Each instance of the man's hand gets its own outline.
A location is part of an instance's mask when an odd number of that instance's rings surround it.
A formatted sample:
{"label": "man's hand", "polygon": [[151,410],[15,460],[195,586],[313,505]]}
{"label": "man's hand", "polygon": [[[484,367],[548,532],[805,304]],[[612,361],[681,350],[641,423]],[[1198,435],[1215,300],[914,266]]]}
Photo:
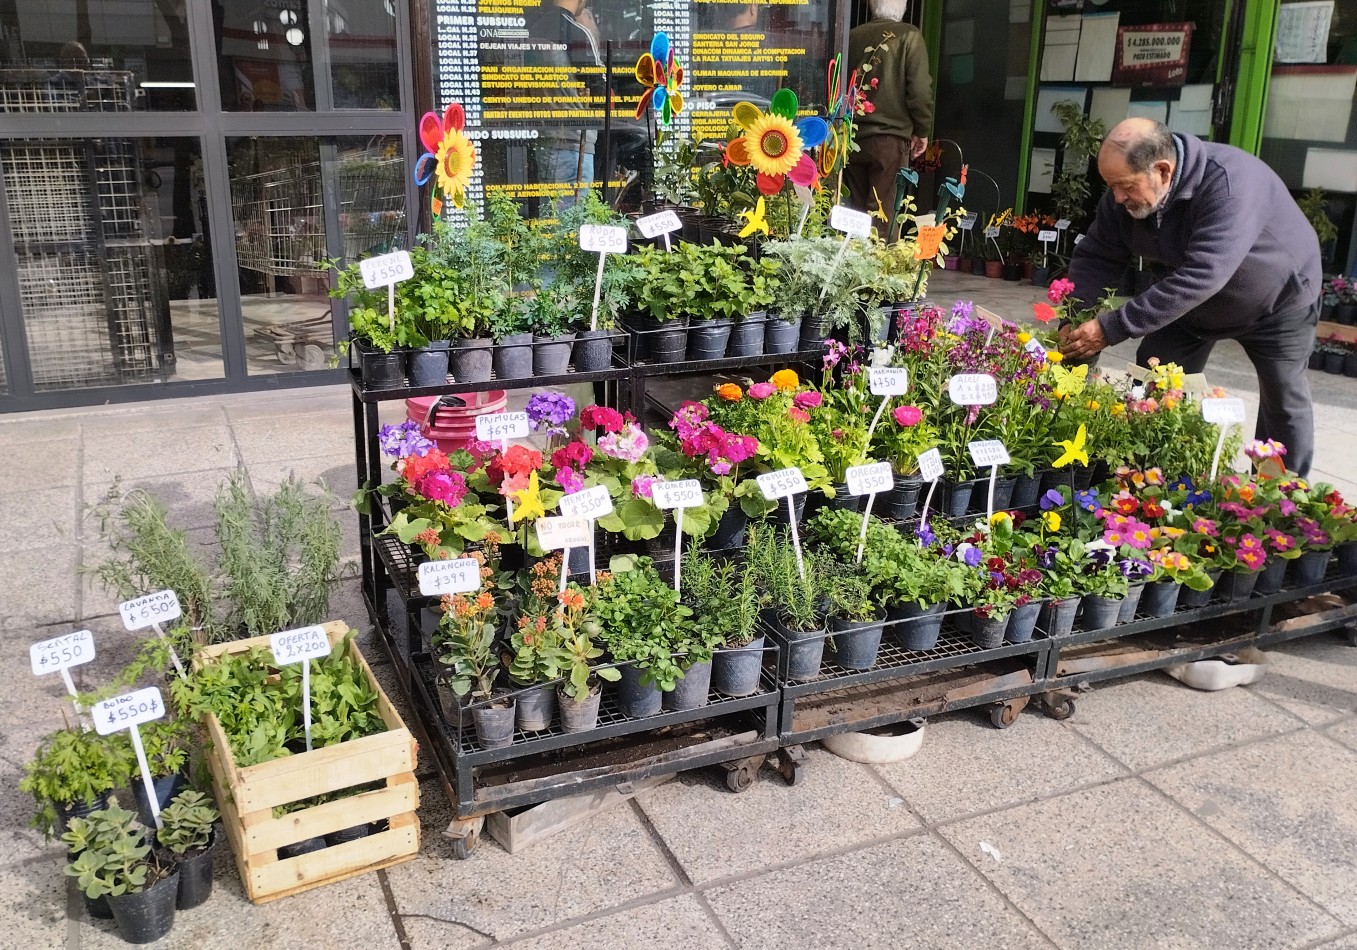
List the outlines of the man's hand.
{"label": "man's hand", "polygon": [[1062,327],[1059,336],[1062,354],[1069,359],[1081,361],[1089,360],[1107,346],[1108,342],[1098,320],[1093,319],[1077,327]]}
{"label": "man's hand", "polygon": [[911,138],[910,155],[912,159],[916,159],[923,154],[928,145],[928,138],[915,136]]}

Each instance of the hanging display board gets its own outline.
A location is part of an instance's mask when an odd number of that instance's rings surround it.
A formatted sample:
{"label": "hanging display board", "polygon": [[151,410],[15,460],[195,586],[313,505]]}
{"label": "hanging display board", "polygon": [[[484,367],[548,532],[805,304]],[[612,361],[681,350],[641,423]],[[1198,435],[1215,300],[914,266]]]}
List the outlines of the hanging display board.
{"label": "hanging display board", "polygon": [[745,99],[763,107],[778,88],[792,87],[804,108],[825,112],[825,68],[837,46],[827,24],[839,22],[839,0],[793,0],[779,4],[713,3],[690,0],[594,0],[584,9],[525,0],[433,0],[435,110],[457,101],[466,109],[466,133],[476,143],[480,157],[467,191],[468,202],[479,207],[488,191],[502,190],[527,203],[532,214],[552,199],[570,199],[586,181],[601,187],[607,85],[605,75],[611,41],[613,103],[610,130],[613,152],[611,189],[623,190],[650,161],[654,138],[634,112],[644,89],[635,78],[635,64],[657,31],[666,32],[686,73],[680,90],[685,106],[664,133],[680,141],[692,134],[724,138],[734,103]]}
{"label": "hanging display board", "polygon": [[1130,86],[1168,86],[1183,85],[1186,80],[1190,41],[1195,24],[1188,22],[1118,27],[1112,80],[1115,85]]}

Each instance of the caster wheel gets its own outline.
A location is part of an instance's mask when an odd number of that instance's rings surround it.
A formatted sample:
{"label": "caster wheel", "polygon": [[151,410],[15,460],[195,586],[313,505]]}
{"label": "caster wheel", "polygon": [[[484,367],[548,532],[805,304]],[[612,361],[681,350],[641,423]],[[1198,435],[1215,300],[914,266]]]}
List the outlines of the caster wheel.
{"label": "caster wheel", "polygon": [[802,764],[798,762],[789,764],[781,769],[781,773],[785,783],[789,786],[794,786],[798,785],[803,781],[805,770]]}
{"label": "caster wheel", "polygon": [[738,793],[748,790],[754,783],[756,776],[754,771],[746,766],[730,770],[726,775],[726,785],[731,792]]}
{"label": "caster wheel", "polygon": [[1020,708],[1014,704],[1004,703],[990,707],[990,719],[995,728],[1002,729],[1008,728],[1017,720]]}
{"label": "caster wheel", "polygon": [[479,832],[474,832],[462,838],[453,839],[452,844],[453,854],[456,859],[461,860],[469,859],[473,854],[478,844],[479,838]]}
{"label": "caster wheel", "polygon": [[1051,719],[1061,721],[1071,718],[1075,712],[1075,705],[1074,700],[1066,697],[1057,697],[1043,703],[1043,709],[1046,716]]}
{"label": "caster wheel", "polygon": [[1351,646],[1357,647],[1357,626],[1349,626],[1339,631]]}

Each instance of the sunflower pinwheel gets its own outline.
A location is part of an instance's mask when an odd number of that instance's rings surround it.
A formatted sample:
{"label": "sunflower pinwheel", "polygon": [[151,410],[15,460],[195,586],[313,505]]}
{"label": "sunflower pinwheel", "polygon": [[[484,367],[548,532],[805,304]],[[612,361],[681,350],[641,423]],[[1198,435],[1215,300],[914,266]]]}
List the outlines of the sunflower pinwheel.
{"label": "sunflower pinwheel", "polygon": [[846,157],[852,134],[853,114],[859,95],[857,70],[851,71],[846,88],[843,81],[841,52],[832,58],[827,71],[828,109],[826,120],[830,132],[819,153],[818,167],[821,174],[826,176],[832,173],[841,158]]}
{"label": "sunflower pinwheel", "polygon": [[726,147],[724,155],[727,162],[739,166],[752,166],[757,173],[756,180],[759,191],[765,195],[777,195],[782,189],[786,178],[790,178],[795,185],[808,186],[815,184],[818,174],[816,164],[806,151],[821,144],[829,136],[829,127],[823,119],[813,116],[797,118],[798,101],[794,92],[785,88],[775,94],[766,113],[750,102],[739,102],[733,109],[734,119],[745,133],[731,140]]}
{"label": "sunflower pinwheel", "polygon": [[637,81],[646,88],[639,101],[635,113],[636,118],[641,118],[648,107],[652,105],[663,122],[668,125],[673,117],[683,112],[684,102],[680,89],[684,74],[683,66],[677,61],[667,34],[660,32],[653,37],[650,52],[642,54],[636,63],[635,74]]}
{"label": "sunflower pinwheel", "polygon": [[441,119],[436,113],[429,112],[422,117],[419,128],[421,141],[427,150],[417,161],[414,174],[416,185],[421,186],[436,178],[437,186],[431,200],[431,209],[436,216],[442,211],[442,202],[438,194],[445,195],[457,208],[462,207],[476,157],[475,148],[463,131],[465,120],[463,107],[457,103],[450,103]]}

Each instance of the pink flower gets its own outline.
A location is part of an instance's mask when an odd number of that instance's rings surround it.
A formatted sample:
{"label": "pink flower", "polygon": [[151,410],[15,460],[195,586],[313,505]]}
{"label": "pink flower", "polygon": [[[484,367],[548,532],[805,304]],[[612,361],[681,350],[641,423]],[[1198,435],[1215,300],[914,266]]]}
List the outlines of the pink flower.
{"label": "pink flower", "polygon": [[577,472],[569,466],[559,468],[555,477],[566,495],[574,494],[582,490],[585,486],[585,480],[582,474]]}
{"label": "pink flower", "polygon": [[1050,302],[1055,305],[1060,305],[1068,295],[1073,292],[1075,286],[1072,281],[1062,278],[1052,282],[1049,286],[1047,297]]}
{"label": "pink flower", "polygon": [[802,410],[808,410],[816,408],[822,405],[823,399],[822,394],[817,391],[807,391],[796,394],[793,401],[795,407]]}
{"label": "pink flower", "polygon": [[1219,532],[1218,527],[1215,522],[1204,518],[1197,518],[1192,522],[1191,527],[1192,531],[1209,537],[1219,537]]}
{"label": "pink flower", "polygon": [[731,463],[739,464],[751,458],[758,451],[759,443],[756,437],[725,434],[721,444],[720,454]]}
{"label": "pink flower", "polygon": [[922,411],[915,406],[911,405],[897,407],[893,412],[893,416],[897,424],[903,427],[911,427],[916,425],[922,421],[923,415]]}
{"label": "pink flower", "polygon": [[807,423],[810,418],[809,413],[794,406],[788,410],[789,417],[794,421],[800,423]]}
{"label": "pink flower", "polygon": [[648,498],[652,498],[653,490],[653,485],[659,480],[657,476],[645,474],[641,474],[634,477],[632,481],[631,488],[633,495],[637,497]]}
{"label": "pink flower", "polygon": [[456,472],[435,471],[428,474],[418,480],[413,487],[420,495],[431,500],[441,502],[451,507],[458,506],[468,491],[463,475]]}
{"label": "pink flower", "polygon": [[770,382],[765,381],[763,382],[755,383],[750,386],[747,392],[750,397],[757,400],[765,399],[772,395],[776,392],[776,387]]}
{"label": "pink flower", "polygon": [[605,435],[598,440],[597,449],[610,457],[633,463],[638,462],[644,455],[648,447],[648,436],[635,424],[629,421],[620,430]]}

